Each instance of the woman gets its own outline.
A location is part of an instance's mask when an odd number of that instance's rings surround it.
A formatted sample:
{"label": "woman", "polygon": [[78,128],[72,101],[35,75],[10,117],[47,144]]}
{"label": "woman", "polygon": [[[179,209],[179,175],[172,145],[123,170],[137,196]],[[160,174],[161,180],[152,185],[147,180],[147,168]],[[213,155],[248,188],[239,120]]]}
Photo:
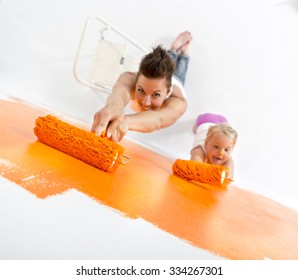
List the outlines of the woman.
{"label": "woman", "polygon": [[[167,51],[160,46],[154,48],[152,52],[146,55],[141,61],[138,73],[126,72],[120,75],[109,96],[104,107],[95,114],[91,131],[100,135],[103,133],[113,141],[118,142],[122,140],[129,130],[143,132],[150,132],[170,126],[178,120],[186,110],[187,106],[183,85],[184,83],[189,61],[188,50],[192,38],[190,33],[186,31],[177,36],[171,46],[171,50]],[[124,108],[130,103],[132,108],[137,113],[125,115]]]}

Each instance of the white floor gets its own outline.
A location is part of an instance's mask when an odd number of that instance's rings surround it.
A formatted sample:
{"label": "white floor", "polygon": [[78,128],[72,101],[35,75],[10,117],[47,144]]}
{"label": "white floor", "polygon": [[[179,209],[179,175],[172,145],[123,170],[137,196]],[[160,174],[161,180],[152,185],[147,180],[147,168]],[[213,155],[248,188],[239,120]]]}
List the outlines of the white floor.
{"label": "white floor", "polygon": [[100,259],[110,260],[115,259],[119,260],[132,259],[136,260],[157,259],[171,260],[180,259],[200,259],[209,260],[221,258],[191,245],[157,228],[153,225],[141,219],[130,219],[75,190],[45,199],[39,199],[19,186],[0,176],[0,214],[1,218],[0,233],[0,259],[14,260],[23,259],[44,259],[48,260],[53,259],[85,260]]}

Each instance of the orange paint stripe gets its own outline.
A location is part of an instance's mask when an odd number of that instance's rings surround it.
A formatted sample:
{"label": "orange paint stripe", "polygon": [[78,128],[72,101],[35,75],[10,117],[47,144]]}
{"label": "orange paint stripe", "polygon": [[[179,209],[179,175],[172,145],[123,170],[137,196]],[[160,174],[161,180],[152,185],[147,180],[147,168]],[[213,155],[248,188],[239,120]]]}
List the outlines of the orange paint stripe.
{"label": "orange paint stripe", "polygon": [[120,211],[130,218],[135,218],[139,217],[172,234],[198,247],[202,248],[229,259],[263,259],[264,257],[274,259],[298,259],[298,213],[294,210],[261,196],[233,186],[224,191],[208,190],[203,186],[185,181],[172,174],[172,166],[174,160],[166,158],[129,141],[125,140],[121,143],[125,148],[125,153],[133,159],[128,164],[120,166],[115,173],[110,174],[86,164],[79,160],[36,141],[33,131],[37,117],[47,114],[44,110],[19,102],[13,102],[0,100],[0,174],[41,198],[59,194],[74,188],[101,203],[109,206]]}

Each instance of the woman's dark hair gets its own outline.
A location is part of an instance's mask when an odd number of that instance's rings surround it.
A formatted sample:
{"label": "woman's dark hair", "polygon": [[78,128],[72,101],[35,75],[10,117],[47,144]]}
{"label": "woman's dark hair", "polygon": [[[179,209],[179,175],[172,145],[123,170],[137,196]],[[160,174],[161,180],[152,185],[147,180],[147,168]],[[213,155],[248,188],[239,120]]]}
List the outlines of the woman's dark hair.
{"label": "woman's dark hair", "polygon": [[175,66],[172,60],[165,49],[160,45],[154,48],[153,47],[153,51],[143,57],[140,64],[139,71],[137,77],[138,78],[140,74],[144,75],[146,78],[153,79],[166,78],[167,85],[167,89],[171,87],[171,81]]}

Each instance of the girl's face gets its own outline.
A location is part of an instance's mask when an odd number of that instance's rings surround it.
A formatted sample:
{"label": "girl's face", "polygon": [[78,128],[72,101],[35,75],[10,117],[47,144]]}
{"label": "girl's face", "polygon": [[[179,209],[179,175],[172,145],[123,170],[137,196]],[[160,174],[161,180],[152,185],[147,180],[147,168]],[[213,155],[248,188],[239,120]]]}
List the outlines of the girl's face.
{"label": "girl's face", "polygon": [[141,110],[142,111],[151,110],[155,110],[161,107],[164,101],[168,96],[168,92],[169,92],[168,88],[166,86],[166,78],[156,79],[149,79],[144,76],[140,74],[137,81],[135,91],[135,98]]}
{"label": "girl's face", "polygon": [[234,147],[233,140],[221,132],[217,132],[213,134],[209,140],[205,145],[206,156],[207,158],[207,163],[209,163],[217,165],[224,165],[226,162],[230,157]]}

